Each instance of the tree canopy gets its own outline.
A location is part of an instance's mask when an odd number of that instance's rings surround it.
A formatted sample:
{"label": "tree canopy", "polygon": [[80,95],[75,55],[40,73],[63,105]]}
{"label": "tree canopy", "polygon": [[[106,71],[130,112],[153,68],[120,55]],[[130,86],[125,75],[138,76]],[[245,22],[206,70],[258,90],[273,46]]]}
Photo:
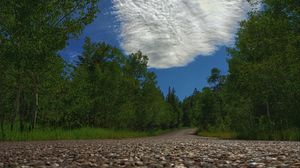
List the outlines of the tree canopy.
{"label": "tree canopy", "polygon": [[[300,82],[300,64],[299,60],[300,44],[300,5],[299,1],[288,0],[280,1],[264,0],[262,3],[263,9],[259,11],[254,11],[249,14],[249,18],[241,23],[241,27],[237,35],[236,43],[235,47],[227,49],[231,57],[228,61],[229,67],[228,75],[222,77],[219,70],[214,68],[208,80],[211,88],[206,88],[201,92],[195,93],[183,102],[190,105],[191,114],[194,114],[195,122],[202,129],[212,129],[231,130],[238,132],[238,136],[242,138],[251,138],[274,139],[275,133],[278,139],[300,139],[300,134],[299,130],[300,116],[299,108],[300,100]],[[295,137],[288,137],[283,133],[287,130],[293,130]]]}

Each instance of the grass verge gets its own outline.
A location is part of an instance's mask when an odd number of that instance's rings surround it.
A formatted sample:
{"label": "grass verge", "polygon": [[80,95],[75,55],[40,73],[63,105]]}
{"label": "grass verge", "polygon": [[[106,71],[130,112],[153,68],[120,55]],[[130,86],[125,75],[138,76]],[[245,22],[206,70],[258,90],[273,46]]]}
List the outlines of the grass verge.
{"label": "grass verge", "polygon": [[52,140],[69,140],[90,139],[114,139],[133,138],[150,136],[154,136],[162,134],[168,132],[168,130],[162,130],[147,132],[141,132],[125,130],[117,130],[98,128],[80,128],[78,129],[69,130],[61,129],[39,129],[32,131],[28,132],[10,131],[5,132],[4,137],[0,137],[1,142],[2,141],[29,141]]}
{"label": "grass verge", "polygon": [[296,128],[292,128],[294,129],[288,129],[279,131],[265,132],[261,131],[245,132],[238,132],[240,133],[229,131],[200,131],[197,133],[199,136],[210,137],[214,137],[222,139],[234,139],[253,140],[266,140],[285,141],[300,141],[300,129]]}
{"label": "grass verge", "polygon": [[201,131],[197,133],[199,136],[210,137],[214,137],[224,139],[233,139],[237,138],[237,134],[235,132],[223,131]]}
{"label": "grass verge", "polygon": [[298,128],[289,128],[291,129],[287,129],[278,131],[275,130],[271,131],[256,131],[258,132],[253,131],[253,133],[249,135],[242,133],[238,135],[238,138],[245,139],[263,140],[267,140],[284,141],[300,141],[300,129]]}

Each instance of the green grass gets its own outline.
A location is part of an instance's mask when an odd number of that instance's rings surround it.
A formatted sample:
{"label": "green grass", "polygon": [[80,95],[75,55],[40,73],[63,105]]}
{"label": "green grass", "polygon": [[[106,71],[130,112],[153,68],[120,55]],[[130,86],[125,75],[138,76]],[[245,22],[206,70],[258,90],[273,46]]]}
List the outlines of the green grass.
{"label": "green grass", "polygon": [[246,132],[238,133],[231,131],[214,131],[216,130],[210,131],[200,131],[197,133],[199,136],[210,137],[214,137],[222,139],[235,139],[254,140],[266,140],[285,141],[300,141],[300,129],[296,128],[291,129],[281,130],[282,131],[264,132],[251,132],[253,133]]}
{"label": "green grass", "polygon": [[0,137],[0,140],[5,141],[30,141],[51,140],[67,140],[90,139],[112,139],[133,138],[140,137],[153,136],[161,134],[166,132],[168,131],[164,131],[158,130],[160,131],[144,132],[140,132],[125,130],[117,130],[98,128],[81,128],[79,129],[68,130],[62,129],[37,129],[33,131],[28,132],[24,132],[22,133],[18,131],[9,131],[5,132],[5,136],[4,137]]}
{"label": "green grass", "polygon": [[256,133],[256,139],[261,140],[277,140],[296,141],[300,141],[300,129],[296,128],[289,128],[291,129],[287,129],[280,131],[274,131],[270,133],[266,132],[262,132]]}
{"label": "green grass", "polygon": [[210,137],[214,137],[224,139],[235,139],[237,137],[236,133],[228,131],[201,131],[197,133],[199,136]]}

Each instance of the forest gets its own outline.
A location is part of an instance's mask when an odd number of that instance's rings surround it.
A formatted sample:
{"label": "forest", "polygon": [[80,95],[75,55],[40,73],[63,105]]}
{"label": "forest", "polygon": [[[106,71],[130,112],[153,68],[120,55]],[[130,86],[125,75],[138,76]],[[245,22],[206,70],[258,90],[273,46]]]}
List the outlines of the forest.
{"label": "forest", "polygon": [[213,68],[210,75],[207,79],[209,86],[200,91],[195,90],[192,95],[183,101],[183,110],[191,116],[192,123],[204,131],[234,132],[237,138],[248,139],[271,139],[300,140],[300,55],[300,1],[288,0],[282,1],[264,0],[263,11],[254,11],[249,14],[249,19],[241,23],[241,27],[237,35],[235,47],[227,49],[230,57],[228,61],[229,71],[226,75],[222,75],[219,69]]}
{"label": "forest", "polygon": [[65,62],[58,52],[67,45],[67,40],[78,37],[86,25],[92,22],[98,11],[97,0],[77,1],[51,1],[46,5],[39,1],[31,1],[25,0],[20,2],[12,1],[1,1],[0,27],[1,32],[0,41],[0,67],[1,71],[0,82],[0,117],[2,137],[5,137],[6,132],[17,130],[21,132],[29,132],[35,129],[48,128],[57,128],[70,129],[87,127],[100,128],[123,129],[142,131],[161,129],[167,129],[179,126],[179,99],[171,93],[165,98],[156,83],[156,75],[147,69],[148,58],[140,52],[129,55],[125,55],[118,49],[104,43],[93,43],[90,39],[86,38],[82,53],[75,65]]}
{"label": "forest", "polygon": [[228,58],[229,71],[225,75],[216,68],[212,69],[207,81],[209,85],[200,91],[195,89],[194,93],[182,101],[176,96],[175,89],[171,87],[165,96],[157,85],[156,75],[147,68],[148,57],[141,52],[126,55],[119,49],[102,42],[93,42],[87,37],[78,61],[74,64],[67,63],[58,53],[67,46],[68,40],[78,37],[86,26],[94,20],[99,9],[97,0],[84,0],[61,1],[51,0],[46,2],[26,0],[17,1],[3,0],[0,4],[0,110],[1,139],[6,139],[7,133],[12,131],[25,132],[30,132],[47,128],[56,129],[99,128],[122,130],[144,131],[163,130],[184,127],[197,127],[200,131],[209,131],[234,132],[236,138],[249,139],[271,139],[300,140],[300,10],[300,1],[288,0],[283,1],[263,0],[263,10],[250,12],[248,19],[242,22],[234,47],[228,49]]}

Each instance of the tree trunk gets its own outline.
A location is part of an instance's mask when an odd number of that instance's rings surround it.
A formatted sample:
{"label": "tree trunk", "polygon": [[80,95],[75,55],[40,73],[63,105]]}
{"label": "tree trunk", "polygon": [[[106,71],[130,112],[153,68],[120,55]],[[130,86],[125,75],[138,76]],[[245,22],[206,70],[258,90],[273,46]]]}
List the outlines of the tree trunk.
{"label": "tree trunk", "polygon": [[1,104],[1,98],[0,101],[0,110],[1,122],[0,120],[1,124],[0,122],[1,126],[1,136],[3,139],[5,135],[4,132],[4,122],[5,118],[4,111],[2,111]]}
{"label": "tree trunk", "polygon": [[5,137],[4,128],[4,118],[3,116],[1,123],[1,137],[4,138]]}
{"label": "tree trunk", "polygon": [[[20,131],[23,132],[24,130],[24,124],[25,110],[27,109],[23,108],[21,110],[20,106],[19,109],[20,107],[19,112],[20,127]],[[22,97],[22,95],[20,95],[20,99],[19,102],[20,100],[20,104],[19,107],[22,103],[22,101],[24,105],[24,93]]]}
{"label": "tree trunk", "polygon": [[12,132],[15,124],[15,120],[18,113],[19,115],[20,111],[20,103],[21,93],[22,89],[20,85],[19,84],[17,91],[17,93],[15,101],[15,110],[12,116],[11,121],[11,130]]}
{"label": "tree trunk", "polygon": [[14,121],[16,117],[17,114],[19,114],[20,126],[20,131],[23,131],[24,128],[23,123],[23,113],[21,109],[20,108],[21,104],[21,100],[22,88],[20,84],[18,87],[18,89],[17,94],[15,102],[15,112],[12,124],[12,126],[14,125]]}
{"label": "tree trunk", "polygon": [[37,121],[37,118],[39,106],[39,96],[38,83],[39,79],[38,81],[38,76],[35,76],[34,79],[35,80],[34,83],[35,84],[34,89],[34,98],[35,102],[34,109],[34,117],[33,115],[34,119],[33,117],[32,129],[34,129],[36,125]]}
{"label": "tree trunk", "polygon": [[271,121],[270,110],[269,100],[268,102],[267,100],[266,104],[267,116],[269,121]]}

